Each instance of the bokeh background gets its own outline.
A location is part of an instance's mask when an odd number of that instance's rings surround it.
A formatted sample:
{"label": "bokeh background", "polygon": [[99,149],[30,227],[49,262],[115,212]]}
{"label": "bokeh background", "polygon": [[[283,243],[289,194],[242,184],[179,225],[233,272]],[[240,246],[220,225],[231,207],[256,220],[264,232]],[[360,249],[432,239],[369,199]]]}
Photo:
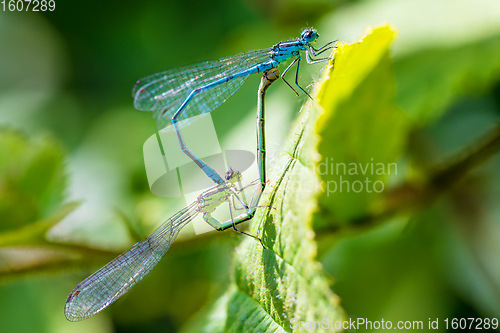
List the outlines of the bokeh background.
{"label": "bokeh background", "polygon": [[[469,156],[487,139],[494,144],[437,196],[374,218],[349,214],[340,218],[321,205],[315,219],[319,259],[332,279],[332,289],[340,298],[347,315],[372,319],[423,320],[430,318],[500,317],[500,160],[498,156],[498,119],[500,112],[500,3],[495,0],[467,1],[463,0],[281,1],[232,1],[226,0],[178,2],[151,1],[57,2],[55,11],[42,13],[0,11],[0,332],[177,332],[225,288],[234,247],[241,239],[232,233],[210,233],[195,237],[188,229],[154,271],[143,282],[99,316],[80,323],[68,323],[63,314],[65,297],[82,279],[148,233],[185,203],[182,199],[157,198],[149,192],[141,146],[156,130],[151,114],[134,111],[130,91],[136,79],[161,70],[275,44],[298,36],[303,27],[315,26],[320,34],[320,44],[335,39],[350,43],[360,39],[367,27],[388,23],[398,32],[392,49],[398,102],[411,120],[411,129],[398,162],[401,174],[388,180],[395,190],[425,177],[427,171],[454,161],[459,156]],[[253,132],[258,77],[252,77],[238,92],[212,115],[223,148],[254,149]],[[268,94],[268,144],[272,160],[304,100],[294,97],[285,84],[275,84]],[[321,74],[322,66],[303,66],[302,82],[314,82]],[[436,76],[444,78],[440,87],[430,84]],[[400,198],[409,191],[395,192]]]}

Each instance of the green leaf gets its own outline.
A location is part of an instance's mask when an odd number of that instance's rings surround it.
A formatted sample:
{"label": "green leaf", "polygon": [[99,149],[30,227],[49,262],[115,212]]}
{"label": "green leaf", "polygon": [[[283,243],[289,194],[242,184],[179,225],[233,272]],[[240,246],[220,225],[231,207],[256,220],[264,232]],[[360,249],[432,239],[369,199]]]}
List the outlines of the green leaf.
{"label": "green leaf", "polygon": [[67,251],[72,246],[66,246],[54,243],[47,239],[47,232],[77,207],[78,203],[70,203],[63,205],[65,179],[64,166],[64,156],[59,144],[49,137],[43,137],[29,138],[19,132],[5,128],[0,128],[0,220],[0,280],[9,279],[42,271],[60,271],[67,268],[75,258],[74,252]]}
{"label": "green leaf", "polygon": [[24,226],[47,217],[59,209],[62,202],[65,184],[64,163],[64,158],[61,147],[53,140],[45,136],[30,139],[17,131],[1,128],[0,133],[0,216],[2,220],[0,227],[0,232]]}
{"label": "green leaf", "polygon": [[339,46],[335,59],[335,66],[330,69],[329,77],[319,93],[320,103],[324,110],[318,125],[317,133],[322,139],[317,149],[323,158],[317,167],[324,185],[324,193],[318,198],[323,213],[329,216],[328,220],[346,221],[359,218],[378,208],[377,203],[383,194],[386,186],[385,181],[388,176],[397,173],[396,161],[404,146],[409,127],[408,119],[402,110],[395,106],[395,80],[388,50],[395,34],[388,26],[375,29],[359,43]]}

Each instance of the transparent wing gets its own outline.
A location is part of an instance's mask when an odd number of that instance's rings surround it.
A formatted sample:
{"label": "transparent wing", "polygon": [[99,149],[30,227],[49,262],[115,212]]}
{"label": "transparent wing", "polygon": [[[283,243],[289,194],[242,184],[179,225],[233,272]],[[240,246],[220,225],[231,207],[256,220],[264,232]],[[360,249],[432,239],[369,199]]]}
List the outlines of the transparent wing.
{"label": "transparent wing", "polygon": [[[137,81],[133,89],[134,105],[138,110],[147,111],[153,111],[153,117],[157,118],[158,128],[163,128],[171,123],[170,119],[190,93],[195,89],[211,83],[219,79],[242,71],[255,65],[270,60],[271,49],[262,49],[245,52],[216,60],[176,68],[151,75]],[[230,97],[236,91],[241,87],[248,76],[236,78],[197,95],[191,100],[179,118],[180,121],[199,114],[211,112]]]}
{"label": "transparent wing", "polygon": [[165,222],[144,240],[136,244],[80,283],[67,297],[65,308],[66,318],[71,321],[77,321],[85,319],[99,312],[118,299],[152,270],[168,250],[181,229],[197,215],[196,202],[177,213]]}

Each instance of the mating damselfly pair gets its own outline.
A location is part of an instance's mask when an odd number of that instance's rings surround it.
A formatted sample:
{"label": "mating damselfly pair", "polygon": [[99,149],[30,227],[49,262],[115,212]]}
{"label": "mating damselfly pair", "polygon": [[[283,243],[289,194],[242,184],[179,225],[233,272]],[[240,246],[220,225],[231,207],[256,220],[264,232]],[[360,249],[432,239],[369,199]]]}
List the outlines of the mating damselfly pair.
{"label": "mating damselfly pair", "polygon": [[[216,230],[221,231],[229,228],[257,239],[264,245],[258,237],[239,231],[236,225],[253,217],[266,183],[266,167],[264,117],[264,94],[268,86],[280,76],[276,69],[281,63],[292,60],[281,76],[288,86],[297,94],[294,88],[284,79],[284,75],[296,64],[295,85],[308,96],[312,97],[297,83],[301,61],[301,52],[305,52],[306,62],[310,64],[330,60],[330,57],[313,58],[333,48],[335,41],[329,42],[317,50],[310,44],[318,40],[319,34],[313,29],[305,29],[298,39],[279,43],[270,48],[250,51],[212,61],[182,67],[151,75],[137,81],[133,89],[134,105],[138,110],[153,111],[159,130],[172,124],[183,152],[199,166],[216,185],[198,196],[197,200],[171,217],[144,240],[136,244],[80,283],[69,295],[66,301],[65,312],[66,318],[72,322],[88,318],[99,312],[115,301],[150,272],[165,254],[182,228],[188,224],[197,214],[202,214],[203,219]],[[249,74],[264,73],[259,90],[257,126],[257,161],[261,177],[247,186],[257,186],[251,201],[248,205],[238,195],[246,188],[236,186],[241,180],[241,173],[231,170],[223,177],[192,152],[185,144],[177,122],[201,114],[211,112],[231,96],[244,82]],[[230,220],[220,223],[211,214],[223,203],[229,203]],[[232,209],[246,211],[241,215],[233,216]]]}

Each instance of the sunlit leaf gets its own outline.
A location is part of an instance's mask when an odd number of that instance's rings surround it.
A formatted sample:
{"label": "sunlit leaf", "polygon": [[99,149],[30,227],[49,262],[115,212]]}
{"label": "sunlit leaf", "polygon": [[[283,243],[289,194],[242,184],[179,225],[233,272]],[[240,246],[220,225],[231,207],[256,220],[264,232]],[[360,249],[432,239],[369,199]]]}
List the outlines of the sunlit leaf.
{"label": "sunlit leaf", "polygon": [[320,104],[325,110],[318,123],[317,132],[321,139],[318,150],[322,157],[318,165],[318,170],[324,183],[324,192],[319,199],[322,211],[340,221],[358,218],[377,208],[376,200],[384,194],[385,180],[389,175],[397,173],[396,160],[404,147],[409,123],[403,111],[394,105],[395,83],[389,52],[389,48],[395,33],[388,27],[381,27],[374,30],[359,43],[339,46],[335,59],[335,65],[330,70],[329,77],[319,93]]}

